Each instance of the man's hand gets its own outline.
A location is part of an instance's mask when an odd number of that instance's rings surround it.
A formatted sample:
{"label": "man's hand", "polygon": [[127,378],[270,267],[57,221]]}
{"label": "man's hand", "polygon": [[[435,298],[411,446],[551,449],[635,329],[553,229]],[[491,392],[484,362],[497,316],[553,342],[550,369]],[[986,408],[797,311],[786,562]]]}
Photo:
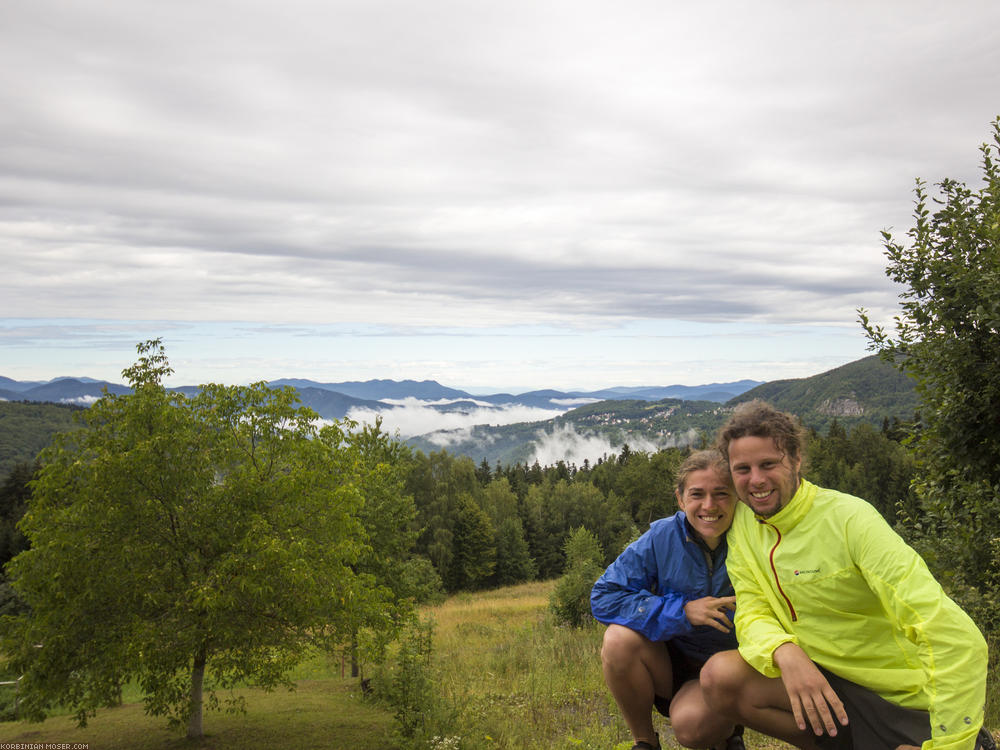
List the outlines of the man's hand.
{"label": "man's hand", "polygon": [[898,746],[897,746],[896,750],[920,750],[920,748],[916,746],[910,745],[900,745]]}
{"label": "man's hand", "polygon": [[735,611],[735,596],[728,597],[705,597],[691,601],[684,605],[684,612],[689,622],[693,625],[708,625],[716,629],[727,633],[731,631],[732,627],[731,621],[724,611]]}
{"label": "man's hand", "polygon": [[795,643],[787,642],[775,649],[773,656],[774,661],[781,671],[781,677],[790,701],[795,720],[800,730],[807,731],[807,722],[817,736],[825,733],[835,737],[839,724],[846,727],[848,719],[844,706],[824,676],[804,651]]}

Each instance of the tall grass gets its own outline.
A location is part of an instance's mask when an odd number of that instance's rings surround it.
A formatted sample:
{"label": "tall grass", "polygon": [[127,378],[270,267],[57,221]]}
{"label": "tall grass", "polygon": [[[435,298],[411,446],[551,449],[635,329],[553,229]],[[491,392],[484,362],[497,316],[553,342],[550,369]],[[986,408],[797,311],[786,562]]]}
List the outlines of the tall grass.
{"label": "tall grass", "polygon": [[[631,737],[603,680],[600,665],[600,649],[604,628],[595,622],[577,629],[556,625],[547,607],[555,582],[526,584],[497,591],[459,595],[427,611],[436,620],[436,667],[440,684],[459,711],[452,747],[522,750],[553,748],[560,750],[628,750],[632,745]],[[664,748],[677,748],[667,719],[653,715]],[[753,748],[788,748],[784,744],[750,733],[746,744]]]}
{"label": "tall grass", "polygon": [[574,629],[556,626],[548,613],[548,600],[553,583],[530,583],[498,591],[460,595],[429,611],[436,624],[436,661],[440,682],[454,705],[460,708],[458,726],[465,746],[501,748],[550,748],[611,747],[629,738],[606,689],[599,668],[599,651],[603,629],[596,626]]}

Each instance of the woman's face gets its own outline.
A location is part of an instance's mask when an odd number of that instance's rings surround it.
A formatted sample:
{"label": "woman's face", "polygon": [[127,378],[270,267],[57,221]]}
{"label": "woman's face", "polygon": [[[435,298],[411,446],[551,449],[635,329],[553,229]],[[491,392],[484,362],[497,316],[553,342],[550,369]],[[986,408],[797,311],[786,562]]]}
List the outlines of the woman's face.
{"label": "woman's face", "polygon": [[676,492],[679,508],[684,511],[689,523],[711,549],[715,549],[732,523],[736,500],[727,477],[716,469],[710,468],[691,472],[686,479],[683,493]]}

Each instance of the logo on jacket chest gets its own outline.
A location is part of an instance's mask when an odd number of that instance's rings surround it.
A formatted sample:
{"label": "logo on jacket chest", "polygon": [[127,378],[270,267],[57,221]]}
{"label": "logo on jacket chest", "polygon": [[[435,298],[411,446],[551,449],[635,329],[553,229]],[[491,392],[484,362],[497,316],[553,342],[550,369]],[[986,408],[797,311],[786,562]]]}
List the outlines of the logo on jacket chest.
{"label": "logo on jacket chest", "polygon": [[815,574],[820,572],[820,568],[813,568],[811,569],[795,569],[793,572],[794,576],[806,575],[811,574]]}

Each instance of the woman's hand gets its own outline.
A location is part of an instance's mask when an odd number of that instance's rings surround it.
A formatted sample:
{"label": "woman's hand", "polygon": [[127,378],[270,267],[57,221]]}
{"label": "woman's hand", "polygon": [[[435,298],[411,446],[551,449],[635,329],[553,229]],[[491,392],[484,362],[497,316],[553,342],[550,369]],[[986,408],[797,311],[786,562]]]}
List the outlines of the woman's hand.
{"label": "woman's hand", "polygon": [[707,625],[726,633],[732,631],[732,623],[725,611],[735,611],[735,596],[729,597],[705,597],[691,601],[684,605],[684,612],[689,622],[693,625]]}

